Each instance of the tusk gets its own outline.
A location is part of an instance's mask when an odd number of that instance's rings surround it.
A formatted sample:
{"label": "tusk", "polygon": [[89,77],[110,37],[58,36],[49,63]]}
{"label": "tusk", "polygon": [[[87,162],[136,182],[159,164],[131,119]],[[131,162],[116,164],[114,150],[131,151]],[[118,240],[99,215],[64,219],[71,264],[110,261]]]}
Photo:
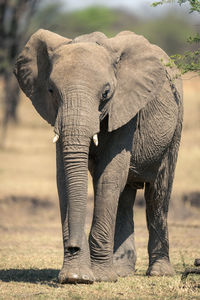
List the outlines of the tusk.
{"label": "tusk", "polygon": [[96,133],[93,137],[93,141],[96,146],[98,146],[98,137]]}
{"label": "tusk", "polygon": [[56,143],[58,141],[59,137],[58,133],[57,135],[56,133],[53,139],[53,143]]}

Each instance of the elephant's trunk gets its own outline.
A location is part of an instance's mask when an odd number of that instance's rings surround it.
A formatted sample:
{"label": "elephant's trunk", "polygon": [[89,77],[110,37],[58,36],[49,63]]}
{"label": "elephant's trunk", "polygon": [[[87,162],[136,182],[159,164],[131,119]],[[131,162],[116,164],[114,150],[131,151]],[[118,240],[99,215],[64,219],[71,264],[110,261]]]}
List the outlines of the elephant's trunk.
{"label": "elephant's trunk", "polygon": [[65,174],[65,184],[67,191],[66,191],[68,206],[68,228],[69,236],[65,245],[70,252],[75,252],[81,249],[82,239],[84,235],[84,229],[86,214],[86,209],[88,193],[88,160],[89,146],[93,135],[99,131],[99,117],[98,108],[95,114],[94,104],[92,108],[91,102],[94,103],[94,99],[82,94],[81,95],[75,92],[67,93],[66,99],[63,102],[62,108],[59,112],[60,125],[62,146],[64,168]]}
{"label": "elephant's trunk", "polygon": [[74,151],[70,152],[64,149],[63,154],[64,167],[65,171],[66,183],[68,202],[68,221],[69,237],[66,246],[70,252],[80,250],[81,246],[82,238],[84,233],[84,229],[86,214],[86,207],[88,192],[88,156],[87,152],[84,152],[77,148],[77,151],[74,147]]}

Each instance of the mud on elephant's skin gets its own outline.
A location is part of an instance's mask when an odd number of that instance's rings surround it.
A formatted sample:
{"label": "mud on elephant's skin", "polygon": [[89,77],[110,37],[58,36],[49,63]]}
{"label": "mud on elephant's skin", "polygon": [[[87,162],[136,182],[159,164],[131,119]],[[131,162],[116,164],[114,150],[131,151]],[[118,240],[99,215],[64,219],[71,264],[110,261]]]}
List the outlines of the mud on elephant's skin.
{"label": "mud on elephant's skin", "polygon": [[[171,192],[181,133],[183,108],[182,107],[182,91],[181,80],[175,68],[167,68],[166,63],[169,58],[159,47],[152,45],[143,37],[130,32],[123,32],[112,38],[107,38],[103,33],[97,32],[70,40],[49,31],[41,29],[31,36],[17,60],[14,72],[23,91],[31,100],[38,113],[49,123],[54,126],[57,158],[57,182],[60,205],[64,250],[64,260],[62,269],[59,274],[59,282],[64,283],[91,283],[95,281],[116,281],[118,276],[126,276],[134,273],[136,258],[134,238],[133,207],[137,189],[145,187],[147,223],[149,234],[148,250],[149,256],[149,266],[146,275],[172,275],[174,271],[170,263],[167,220],[168,204]],[[93,178],[95,199],[92,225],[88,242],[84,229],[86,212],[88,177],[88,165]]]}

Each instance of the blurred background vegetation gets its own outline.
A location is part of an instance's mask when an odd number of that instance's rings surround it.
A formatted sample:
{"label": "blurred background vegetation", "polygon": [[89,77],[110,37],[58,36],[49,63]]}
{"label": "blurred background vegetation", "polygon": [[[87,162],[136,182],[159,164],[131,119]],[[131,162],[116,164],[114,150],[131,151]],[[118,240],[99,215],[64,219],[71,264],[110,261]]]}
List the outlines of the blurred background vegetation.
{"label": "blurred background vegetation", "polygon": [[127,0],[127,6],[120,6],[120,0],[118,6],[112,6],[113,1],[102,1],[105,5],[96,5],[101,1],[77,1],[73,10],[72,1],[68,0],[62,1],[40,0],[2,0],[0,3],[0,76],[1,84],[4,88],[0,96],[0,107],[2,111],[1,124],[1,141],[4,140],[7,126],[9,122],[14,121],[15,123],[19,122],[17,111],[20,97],[17,83],[12,73],[15,58],[30,36],[34,32],[39,28],[47,29],[67,37],[73,38],[79,35],[95,31],[101,31],[110,37],[123,30],[130,30],[136,33],[144,35],[149,41],[158,45],[162,48],[170,55],[178,53],[181,54],[195,46],[186,43],[187,38],[194,35],[200,31],[200,23],[194,15],[192,18],[188,11],[175,5],[166,5],[161,8],[151,8],[151,1],[134,1],[140,9],[140,13],[131,6],[129,7]]}

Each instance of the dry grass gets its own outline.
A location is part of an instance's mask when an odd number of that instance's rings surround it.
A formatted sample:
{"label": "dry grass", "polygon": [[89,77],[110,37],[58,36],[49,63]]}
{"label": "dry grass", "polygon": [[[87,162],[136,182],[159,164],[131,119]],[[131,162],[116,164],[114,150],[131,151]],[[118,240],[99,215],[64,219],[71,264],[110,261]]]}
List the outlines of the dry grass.
{"label": "dry grass", "polygon": [[21,299],[94,299],[139,299],[199,299],[200,295],[200,289],[197,287],[200,283],[199,276],[190,275],[184,286],[181,282],[181,274],[185,268],[190,266],[199,253],[200,238],[199,233],[200,227],[199,220],[194,221],[189,220],[182,222],[170,221],[171,253],[171,259],[176,271],[176,276],[172,278],[149,278],[145,276],[148,261],[146,248],[147,240],[147,233],[145,223],[144,209],[137,209],[135,214],[136,228],[136,242],[138,253],[137,271],[135,276],[125,279],[121,279],[116,283],[96,283],[90,286],[80,285],[62,285],[58,284],[56,278],[62,263],[62,246],[60,224],[58,216],[58,209],[53,206],[46,209],[40,205],[35,209],[27,203],[23,203],[23,207],[19,200],[19,203],[11,204],[13,210],[10,215],[5,216],[1,222],[0,277],[0,299],[10,299],[14,298]]}
{"label": "dry grass", "polygon": [[[176,271],[175,278],[149,278],[145,276],[148,261],[147,250],[147,234],[144,209],[136,207],[135,211],[136,239],[136,244],[138,252],[137,271],[134,277],[121,279],[116,283],[96,283],[90,286],[80,285],[59,285],[55,279],[62,264],[62,243],[55,177],[55,147],[52,143],[53,131],[35,112],[30,102],[23,99],[19,110],[21,122],[19,126],[10,126],[4,148],[0,150],[0,235],[0,299],[128,299],[200,299],[200,279],[198,275],[190,275],[184,284],[181,283],[181,274],[185,268],[191,266],[195,258],[200,257],[200,212],[196,209],[189,207],[184,207],[180,200],[181,195],[193,191],[200,191],[199,179],[200,170],[200,79],[184,80],[185,98],[185,116],[183,136],[176,173],[174,188],[174,196],[176,200],[176,213],[172,214],[169,222],[171,259]],[[183,209],[187,211],[184,215],[179,212]]]}

